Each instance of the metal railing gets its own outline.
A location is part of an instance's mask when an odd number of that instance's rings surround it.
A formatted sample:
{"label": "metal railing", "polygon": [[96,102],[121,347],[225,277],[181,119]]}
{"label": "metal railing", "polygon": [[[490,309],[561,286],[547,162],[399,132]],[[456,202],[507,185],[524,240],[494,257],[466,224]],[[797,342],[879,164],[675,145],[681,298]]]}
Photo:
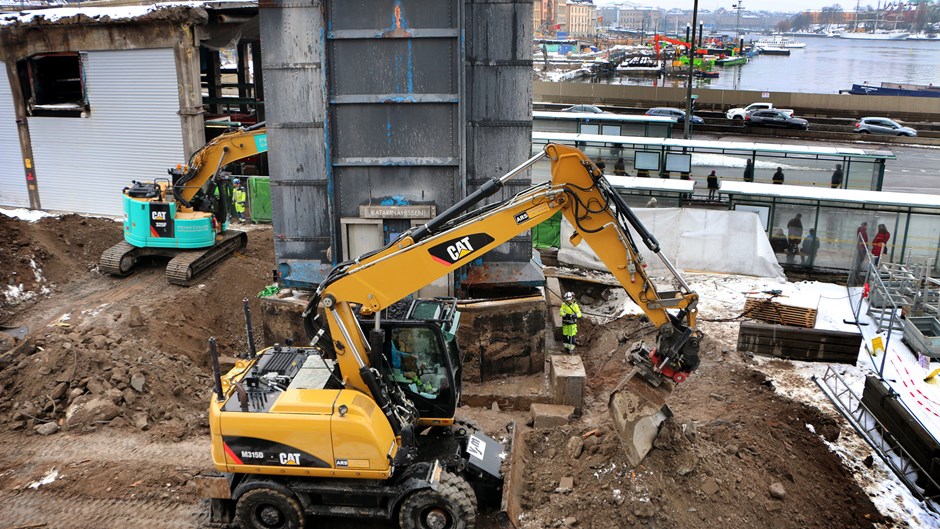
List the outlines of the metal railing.
{"label": "metal railing", "polygon": [[[886,464],[917,498],[925,502],[928,508],[936,512],[940,512],[940,484],[931,476],[930,472],[918,463],[884,424],[880,422],[830,365],[821,377],[813,376],[813,380],[856,431],[878,454]],[[919,487],[918,482],[925,484]]]}

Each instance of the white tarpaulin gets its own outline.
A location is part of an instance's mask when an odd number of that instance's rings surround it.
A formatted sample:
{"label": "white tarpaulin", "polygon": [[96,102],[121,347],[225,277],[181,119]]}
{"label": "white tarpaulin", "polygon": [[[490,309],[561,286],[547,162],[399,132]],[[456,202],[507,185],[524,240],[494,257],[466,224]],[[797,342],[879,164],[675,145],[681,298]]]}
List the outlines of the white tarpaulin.
{"label": "white tarpaulin", "polygon": [[[757,214],[752,212],[679,208],[640,208],[632,210],[647,229],[658,241],[663,253],[678,270],[736,274],[774,278],[785,278]],[[564,218],[561,230],[561,247],[558,254],[560,263],[603,271],[607,270],[587,244],[583,242],[577,247],[572,246],[569,239],[574,230]],[[667,271],[661,259],[648,250],[639,237],[633,237],[647,265],[648,272],[658,273]]]}

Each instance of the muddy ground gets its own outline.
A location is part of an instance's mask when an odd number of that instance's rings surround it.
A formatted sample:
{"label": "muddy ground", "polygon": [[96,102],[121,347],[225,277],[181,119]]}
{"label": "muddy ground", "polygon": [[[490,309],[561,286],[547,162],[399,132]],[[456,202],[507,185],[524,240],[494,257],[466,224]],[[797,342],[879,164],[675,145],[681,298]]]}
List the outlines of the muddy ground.
{"label": "muddy ground", "polygon": [[[224,354],[234,355],[246,347],[241,302],[246,296],[258,315],[257,295],[270,281],[274,258],[270,227],[252,227],[247,251],[223,262],[190,289],[167,284],[158,262],[123,280],[100,275],[95,268],[100,252],[121,239],[120,224],[107,219],[68,216],[27,223],[0,215],[0,278],[12,296],[0,297],[0,324],[29,324],[33,343],[26,354],[0,356],[0,472],[0,527],[97,528],[109,527],[162,528],[205,527],[207,506],[194,495],[193,476],[210,465],[206,411],[210,385],[206,339],[215,335]],[[627,318],[599,327],[583,323],[581,349],[589,378],[585,415],[566,428],[526,433],[532,471],[524,491],[525,527],[570,527],[804,528],[907,527],[904,520],[888,520],[878,513],[852,477],[868,470],[861,464],[847,469],[823,442],[851,433],[830,411],[808,408],[778,396],[771,381],[752,368],[751,360],[734,351],[737,323],[706,323],[703,368],[676,390],[670,403],[675,416],[647,459],[636,469],[625,468],[616,437],[606,426],[606,397],[626,368],[622,353],[614,351],[653,331],[641,319]],[[509,417],[492,410],[461,410],[499,438]],[[363,527],[363,523],[329,521],[324,527]],[[571,491],[558,487],[566,476],[573,479]],[[56,477],[47,484],[36,484],[53,473]],[[392,527],[386,523],[367,523],[367,527]],[[493,525],[484,518],[477,527]]]}

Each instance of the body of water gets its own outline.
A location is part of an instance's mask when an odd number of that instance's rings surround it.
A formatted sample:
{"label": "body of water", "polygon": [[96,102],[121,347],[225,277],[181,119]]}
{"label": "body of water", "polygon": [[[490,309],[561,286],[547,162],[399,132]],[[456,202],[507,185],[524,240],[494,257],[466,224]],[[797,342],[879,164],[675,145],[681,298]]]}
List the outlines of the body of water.
{"label": "body of water", "polygon": [[[807,38],[793,37],[807,44],[805,48],[791,50],[791,56],[760,55],[745,65],[726,68],[715,67],[722,75],[716,79],[695,79],[695,86],[700,88],[819,93],[836,93],[840,90],[850,89],[853,83],[878,85],[882,82],[940,85],[940,41],[873,41],[812,37]],[[603,83],[656,86],[685,86],[685,78],[618,77],[598,80]],[[747,36],[749,40],[758,36]]]}

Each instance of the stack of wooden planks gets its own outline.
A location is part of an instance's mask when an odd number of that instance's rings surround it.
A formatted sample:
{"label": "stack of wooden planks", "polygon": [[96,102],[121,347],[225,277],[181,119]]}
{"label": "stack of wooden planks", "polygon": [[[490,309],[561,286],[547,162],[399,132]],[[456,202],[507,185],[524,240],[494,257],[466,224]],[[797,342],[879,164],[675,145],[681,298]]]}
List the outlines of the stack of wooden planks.
{"label": "stack of wooden planks", "polygon": [[822,361],[855,364],[859,354],[862,339],[861,334],[830,330],[797,328],[781,325],[752,322],[743,322],[740,327],[737,347],[740,352],[748,351],[759,355],[807,361]]}
{"label": "stack of wooden planks", "polygon": [[814,328],[816,321],[817,309],[784,304],[771,298],[747,297],[742,316],[767,322],[809,328]]}

